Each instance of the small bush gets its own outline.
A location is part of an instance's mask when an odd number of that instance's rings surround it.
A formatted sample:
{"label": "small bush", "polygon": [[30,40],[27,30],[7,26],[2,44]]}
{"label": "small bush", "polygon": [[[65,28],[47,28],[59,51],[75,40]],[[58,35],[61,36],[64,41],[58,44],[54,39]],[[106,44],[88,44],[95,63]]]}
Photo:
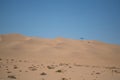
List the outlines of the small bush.
{"label": "small bush", "polygon": [[47,75],[47,73],[43,72],[39,75]]}
{"label": "small bush", "polygon": [[11,61],[14,61],[14,59],[11,59]]}
{"label": "small bush", "polygon": [[15,65],[14,64],[14,69],[18,69],[19,68]]}
{"label": "small bush", "polygon": [[27,72],[29,71],[24,71]]}
{"label": "small bush", "polygon": [[62,80],[69,80],[66,78],[62,78]]}
{"label": "small bush", "polygon": [[22,62],[22,60],[19,60],[19,62]]}
{"label": "small bush", "polygon": [[0,60],[1,61],[2,61],[1,57]]}
{"label": "small bush", "polygon": [[17,78],[13,75],[9,75],[11,76],[8,76],[8,78],[15,79]]}
{"label": "small bush", "polygon": [[120,71],[114,70],[115,73],[120,73]]}
{"label": "small bush", "polygon": [[98,71],[96,74],[100,74]]}
{"label": "small bush", "polygon": [[70,65],[69,68],[72,68]]}
{"label": "small bush", "polygon": [[54,69],[56,67],[52,66],[47,66],[48,69]]}
{"label": "small bush", "polygon": [[28,67],[28,69],[32,71],[36,71],[38,69],[35,67]]}
{"label": "small bush", "polygon": [[62,71],[63,70],[58,70],[55,72],[57,72],[61,73]]}
{"label": "small bush", "polygon": [[22,72],[22,70],[19,70],[19,72]]}
{"label": "small bush", "polygon": [[9,73],[13,73],[10,71],[6,72]]}

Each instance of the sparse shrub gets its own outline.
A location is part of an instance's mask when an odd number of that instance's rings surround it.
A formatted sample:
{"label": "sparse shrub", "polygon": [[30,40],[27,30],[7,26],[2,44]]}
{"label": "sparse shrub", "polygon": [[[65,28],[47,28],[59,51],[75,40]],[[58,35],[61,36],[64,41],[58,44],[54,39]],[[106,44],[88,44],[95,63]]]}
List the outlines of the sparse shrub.
{"label": "sparse shrub", "polygon": [[5,67],[8,68],[8,66]]}
{"label": "sparse shrub", "polygon": [[55,72],[57,72],[61,73],[62,71],[63,70],[58,70]]}
{"label": "sparse shrub", "polygon": [[19,60],[19,62],[22,62],[22,60]]}
{"label": "sparse shrub", "polygon": [[11,61],[14,61],[14,59],[11,59]]}
{"label": "sparse shrub", "polygon": [[19,68],[15,65],[14,64],[14,69],[18,69]]}
{"label": "sparse shrub", "polygon": [[47,66],[48,69],[54,69],[56,67],[52,66]]}
{"label": "sparse shrub", "polygon": [[1,57],[0,60],[1,61],[2,61]]}
{"label": "sparse shrub", "polygon": [[10,69],[5,69],[8,71]]}
{"label": "sparse shrub", "polygon": [[22,72],[22,70],[19,70],[19,72]]}
{"label": "sparse shrub", "polygon": [[9,61],[9,59],[6,59],[6,61]]}
{"label": "sparse shrub", "polygon": [[47,73],[43,72],[39,75],[47,75]]}
{"label": "sparse shrub", "polygon": [[9,73],[13,73],[10,71],[6,72]]}
{"label": "sparse shrub", "polygon": [[44,66],[42,63],[41,66]]}
{"label": "sparse shrub", "polygon": [[116,73],[120,73],[120,71],[116,70],[113,71]]}
{"label": "sparse shrub", "polygon": [[27,72],[29,71],[24,71]]}
{"label": "sparse shrub", "polygon": [[68,66],[70,64],[64,63],[60,63],[59,66]]}
{"label": "sparse shrub", "polygon": [[70,65],[69,68],[72,68]]}
{"label": "sparse shrub", "polygon": [[104,67],[107,69],[120,69],[120,68],[114,66],[112,67]]}
{"label": "sparse shrub", "polygon": [[62,80],[69,80],[66,78],[62,78]]}
{"label": "sparse shrub", "polygon": [[90,41],[87,42],[90,43]]}
{"label": "sparse shrub", "polygon": [[81,67],[85,66],[84,65],[74,64],[74,66]]}
{"label": "sparse shrub", "polygon": [[98,71],[96,74],[100,74]]}
{"label": "sparse shrub", "polygon": [[37,69],[35,66],[33,67],[28,67],[28,69],[32,71],[36,71]]}
{"label": "sparse shrub", "polygon": [[8,76],[8,78],[15,79],[17,78],[13,75],[9,75],[11,76]]}

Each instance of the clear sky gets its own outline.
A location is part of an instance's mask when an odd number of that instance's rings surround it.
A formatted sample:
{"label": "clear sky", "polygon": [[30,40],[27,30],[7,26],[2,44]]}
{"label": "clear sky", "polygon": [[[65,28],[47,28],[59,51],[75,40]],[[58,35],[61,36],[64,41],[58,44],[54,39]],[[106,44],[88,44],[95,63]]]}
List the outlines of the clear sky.
{"label": "clear sky", "polygon": [[109,43],[120,44],[120,0],[0,0],[0,34],[11,33],[18,33],[29,36],[37,36],[47,38],[53,38],[60,37],[76,39],[80,39],[80,37],[83,37],[88,40],[97,40]]}

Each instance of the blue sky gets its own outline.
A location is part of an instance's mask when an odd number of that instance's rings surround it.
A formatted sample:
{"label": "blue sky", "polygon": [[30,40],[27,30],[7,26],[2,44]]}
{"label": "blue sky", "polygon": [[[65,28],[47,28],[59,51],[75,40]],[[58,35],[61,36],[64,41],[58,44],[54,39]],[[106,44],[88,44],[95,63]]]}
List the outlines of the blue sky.
{"label": "blue sky", "polygon": [[88,40],[97,40],[109,43],[118,44],[120,44],[120,0],[0,0],[0,34],[11,33],[18,33],[29,36],[37,36],[47,38],[51,38],[62,37],[76,39],[80,39],[80,37],[83,37]]}

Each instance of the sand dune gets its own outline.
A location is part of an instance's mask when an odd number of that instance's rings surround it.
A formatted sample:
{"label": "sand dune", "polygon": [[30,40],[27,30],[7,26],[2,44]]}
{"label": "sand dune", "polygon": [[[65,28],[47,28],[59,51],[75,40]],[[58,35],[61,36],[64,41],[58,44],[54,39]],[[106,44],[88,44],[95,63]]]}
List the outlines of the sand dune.
{"label": "sand dune", "polygon": [[109,44],[98,41],[90,40],[75,40],[63,38],[47,39],[45,38],[29,37],[18,34],[3,34],[1,35],[0,36],[0,80],[120,80],[120,46],[118,45]]}

